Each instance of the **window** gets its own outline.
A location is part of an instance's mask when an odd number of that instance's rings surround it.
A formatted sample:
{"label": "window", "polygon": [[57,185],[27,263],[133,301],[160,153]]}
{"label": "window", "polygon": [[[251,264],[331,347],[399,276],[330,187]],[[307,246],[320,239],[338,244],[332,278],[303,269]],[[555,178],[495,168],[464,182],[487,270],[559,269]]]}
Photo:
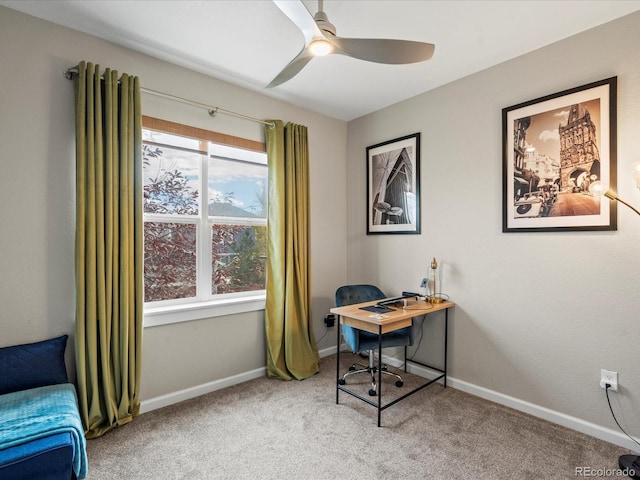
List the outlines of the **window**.
{"label": "window", "polygon": [[[255,301],[263,308],[265,284],[267,241],[267,160],[263,145],[258,143],[262,151],[221,143],[214,141],[219,134],[155,119],[143,117],[143,188],[145,316],[179,312],[172,319],[158,321],[162,323],[212,316],[211,308]],[[205,309],[199,314],[184,315],[189,309]],[[225,135],[226,143],[242,143],[242,139],[234,139]],[[249,307],[240,311],[256,309]]]}

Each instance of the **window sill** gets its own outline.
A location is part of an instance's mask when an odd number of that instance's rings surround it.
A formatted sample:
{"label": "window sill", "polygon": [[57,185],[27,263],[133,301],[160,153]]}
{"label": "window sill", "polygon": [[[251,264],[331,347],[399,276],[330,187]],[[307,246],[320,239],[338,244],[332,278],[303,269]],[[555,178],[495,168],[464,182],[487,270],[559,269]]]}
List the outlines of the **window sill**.
{"label": "window sill", "polygon": [[265,305],[266,293],[261,293],[256,295],[238,297],[212,301],[160,307],[145,308],[144,315],[143,327],[152,327],[189,321],[261,310],[265,310]]}

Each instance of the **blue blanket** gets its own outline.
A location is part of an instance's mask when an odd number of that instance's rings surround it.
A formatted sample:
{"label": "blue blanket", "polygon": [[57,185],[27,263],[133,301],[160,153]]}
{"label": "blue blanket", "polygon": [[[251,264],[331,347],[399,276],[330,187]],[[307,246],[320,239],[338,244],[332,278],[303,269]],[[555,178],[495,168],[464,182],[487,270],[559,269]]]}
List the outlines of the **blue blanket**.
{"label": "blue blanket", "polygon": [[82,425],[79,416],[75,389],[71,383],[46,386],[0,395],[0,449],[11,447],[54,434],[66,432],[70,432],[74,438],[75,448],[74,463],[73,468],[78,479],[86,478],[87,471],[86,442]]}

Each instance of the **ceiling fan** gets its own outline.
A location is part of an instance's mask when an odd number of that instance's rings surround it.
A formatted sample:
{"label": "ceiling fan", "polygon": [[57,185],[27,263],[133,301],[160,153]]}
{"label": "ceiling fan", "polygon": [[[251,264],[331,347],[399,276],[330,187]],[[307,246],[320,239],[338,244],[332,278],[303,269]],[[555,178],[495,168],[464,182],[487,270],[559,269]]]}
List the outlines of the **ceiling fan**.
{"label": "ceiling fan", "polygon": [[314,56],[333,54],[339,54],[372,62],[388,64],[405,64],[421,62],[431,58],[435,48],[434,44],[415,41],[388,39],[343,38],[336,36],[336,28],[329,20],[323,9],[323,0],[318,1],[319,7],[318,11],[313,17],[300,0],[273,0],[278,7],[302,32],[305,39],[305,45],[297,55],[265,88],[271,88],[279,85],[289,80],[299,73]]}

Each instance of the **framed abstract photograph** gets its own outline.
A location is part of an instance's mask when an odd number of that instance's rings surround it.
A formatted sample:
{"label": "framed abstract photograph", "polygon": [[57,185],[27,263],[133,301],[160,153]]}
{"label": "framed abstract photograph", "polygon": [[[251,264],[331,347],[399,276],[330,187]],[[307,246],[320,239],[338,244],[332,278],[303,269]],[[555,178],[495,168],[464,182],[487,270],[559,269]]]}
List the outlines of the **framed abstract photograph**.
{"label": "framed abstract photograph", "polygon": [[616,99],[617,76],[502,109],[503,140],[503,232],[616,230],[616,202],[611,202],[601,194],[616,187]]}
{"label": "framed abstract photograph", "polygon": [[367,156],[367,234],[420,234],[420,132],[371,146],[366,148]]}

